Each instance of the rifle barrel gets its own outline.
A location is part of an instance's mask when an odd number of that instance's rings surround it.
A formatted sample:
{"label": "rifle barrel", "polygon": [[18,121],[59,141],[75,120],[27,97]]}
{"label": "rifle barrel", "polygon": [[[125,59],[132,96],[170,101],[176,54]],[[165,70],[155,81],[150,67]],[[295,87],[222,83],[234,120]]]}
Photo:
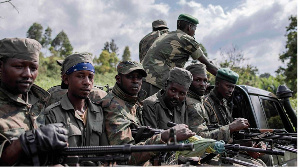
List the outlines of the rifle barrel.
{"label": "rifle barrel", "polygon": [[284,156],[284,151],[282,151],[267,149],[267,150],[259,148],[255,148],[251,147],[241,146],[238,144],[225,144],[225,149],[233,150],[238,151],[240,150],[243,151],[258,152],[267,154],[276,155],[280,155]]}
{"label": "rifle barrel", "polygon": [[160,151],[179,151],[190,150],[194,150],[194,145],[192,144],[185,144],[179,143],[181,144],[172,144],[164,145],[166,144],[148,145],[136,145],[128,144],[124,145],[104,146],[92,146],[72,147],[68,147],[64,149],[61,153],[63,155],[69,155],[67,156],[76,155],[100,155],[118,153],[124,153],[139,152]]}

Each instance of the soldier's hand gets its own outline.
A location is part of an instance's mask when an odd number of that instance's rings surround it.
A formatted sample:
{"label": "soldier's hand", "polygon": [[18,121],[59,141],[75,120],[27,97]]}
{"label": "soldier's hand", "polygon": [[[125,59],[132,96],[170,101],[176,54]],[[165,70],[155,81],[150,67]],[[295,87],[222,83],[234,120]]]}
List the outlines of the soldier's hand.
{"label": "soldier's hand", "polygon": [[170,137],[169,138],[170,134],[170,129],[175,129],[176,131],[176,135],[177,141],[185,140],[189,138],[190,137],[195,135],[195,133],[190,130],[187,125],[183,124],[177,124],[177,125],[163,132],[161,137],[164,142],[167,142]]}
{"label": "soldier's hand", "polygon": [[62,149],[67,146],[68,134],[68,130],[64,128],[62,123],[56,123],[54,124],[50,124],[46,125],[34,130],[27,131],[20,136],[20,140],[23,151],[29,156],[31,156],[35,154],[39,151],[44,151],[42,152],[58,150]]}
{"label": "soldier's hand", "polygon": [[243,118],[237,118],[237,119],[233,121],[233,122],[229,124],[229,129],[231,133],[236,132],[234,131],[239,131],[243,129],[248,128],[250,125],[247,119]]}

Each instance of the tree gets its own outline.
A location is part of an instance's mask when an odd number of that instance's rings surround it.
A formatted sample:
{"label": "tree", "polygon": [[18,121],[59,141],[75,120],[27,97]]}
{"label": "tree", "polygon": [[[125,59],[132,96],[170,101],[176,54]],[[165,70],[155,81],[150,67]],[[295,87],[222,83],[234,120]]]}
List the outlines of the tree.
{"label": "tree", "polygon": [[286,47],[285,45],[286,51],[282,53],[279,57],[280,60],[284,63],[284,62],[288,62],[287,64],[287,68],[279,67],[279,68],[276,72],[279,74],[283,74],[285,77],[285,81],[290,89],[296,93],[297,93],[297,16],[292,16],[288,19],[290,20],[290,25],[287,27],[286,28],[287,34],[285,35],[287,38]]}
{"label": "tree", "polygon": [[102,50],[105,50],[109,52],[109,42],[105,42],[104,47]]}
{"label": "tree", "polygon": [[269,78],[271,76],[270,73],[265,73],[263,74],[262,74],[258,77],[263,78]]}
{"label": "tree", "polygon": [[110,48],[111,52],[113,52],[117,54],[118,48],[114,41],[114,39],[112,39],[110,43]]}
{"label": "tree", "polygon": [[48,26],[44,33],[41,43],[42,46],[46,48],[51,44],[52,40],[51,36],[52,34],[52,29],[49,27]]}
{"label": "tree", "polygon": [[129,46],[126,46],[123,53],[122,57],[122,61],[130,61],[131,60],[130,56],[131,58],[131,52],[130,54]]}
{"label": "tree", "polygon": [[242,50],[238,49],[239,48],[235,45],[232,45],[231,47],[224,49],[219,49],[221,50],[220,54],[222,57],[223,62],[220,62],[220,66],[226,68],[224,67],[229,68],[239,74],[239,77],[238,84],[242,84],[258,87],[259,83],[258,77],[255,75],[258,73],[258,69],[256,67],[249,64],[245,65],[243,65],[244,61],[248,60],[244,57],[244,54]]}
{"label": "tree", "polygon": [[36,40],[41,43],[42,39],[42,36],[43,28],[41,24],[35,22],[35,23],[32,24],[34,25],[31,25],[27,32],[27,38],[35,39]]}
{"label": "tree", "polygon": [[63,31],[61,31],[53,40],[51,44],[50,51],[53,53],[57,52],[60,56],[65,57],[71,54],[72,54],[73,48],[68,38],[67,34]]}

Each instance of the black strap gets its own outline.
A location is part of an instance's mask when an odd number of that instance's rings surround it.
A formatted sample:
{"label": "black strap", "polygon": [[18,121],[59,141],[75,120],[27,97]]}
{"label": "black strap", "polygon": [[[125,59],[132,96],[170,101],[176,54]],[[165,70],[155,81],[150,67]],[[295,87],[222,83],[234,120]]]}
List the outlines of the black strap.
{"label": "black strap", "polygon": [[37,146],[35,142],[35,136],[33,132],[34,131],[26,131],[25,133],[25,137],[27,141],[31,155],[34,167],[35,166],[40,166],[40,164],[37,150]]}

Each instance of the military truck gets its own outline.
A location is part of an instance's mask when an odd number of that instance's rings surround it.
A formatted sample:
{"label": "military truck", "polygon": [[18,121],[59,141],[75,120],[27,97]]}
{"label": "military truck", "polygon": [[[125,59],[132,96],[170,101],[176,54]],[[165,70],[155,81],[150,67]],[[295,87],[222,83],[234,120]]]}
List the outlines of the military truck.
{"label": "military truck", "polygon": [[[242,117],[248,119],[251,128],[270,129],[284,129],[290,133],[297,133],[297,117],[293,109],[290,104],[289,99],[292,95],[292,91],[287,88],[286,86],[282,85],[278,87],[276,95],[268,91],[253,87],[245,85],[237,85],[234,92],[232,97],[232,101],[231,105],[233,110],[232,113],[234,118]],[[273,156],[275,166],[296,166],[297,158],[297,154],[289,152],[285,152],[285,156]]]}

